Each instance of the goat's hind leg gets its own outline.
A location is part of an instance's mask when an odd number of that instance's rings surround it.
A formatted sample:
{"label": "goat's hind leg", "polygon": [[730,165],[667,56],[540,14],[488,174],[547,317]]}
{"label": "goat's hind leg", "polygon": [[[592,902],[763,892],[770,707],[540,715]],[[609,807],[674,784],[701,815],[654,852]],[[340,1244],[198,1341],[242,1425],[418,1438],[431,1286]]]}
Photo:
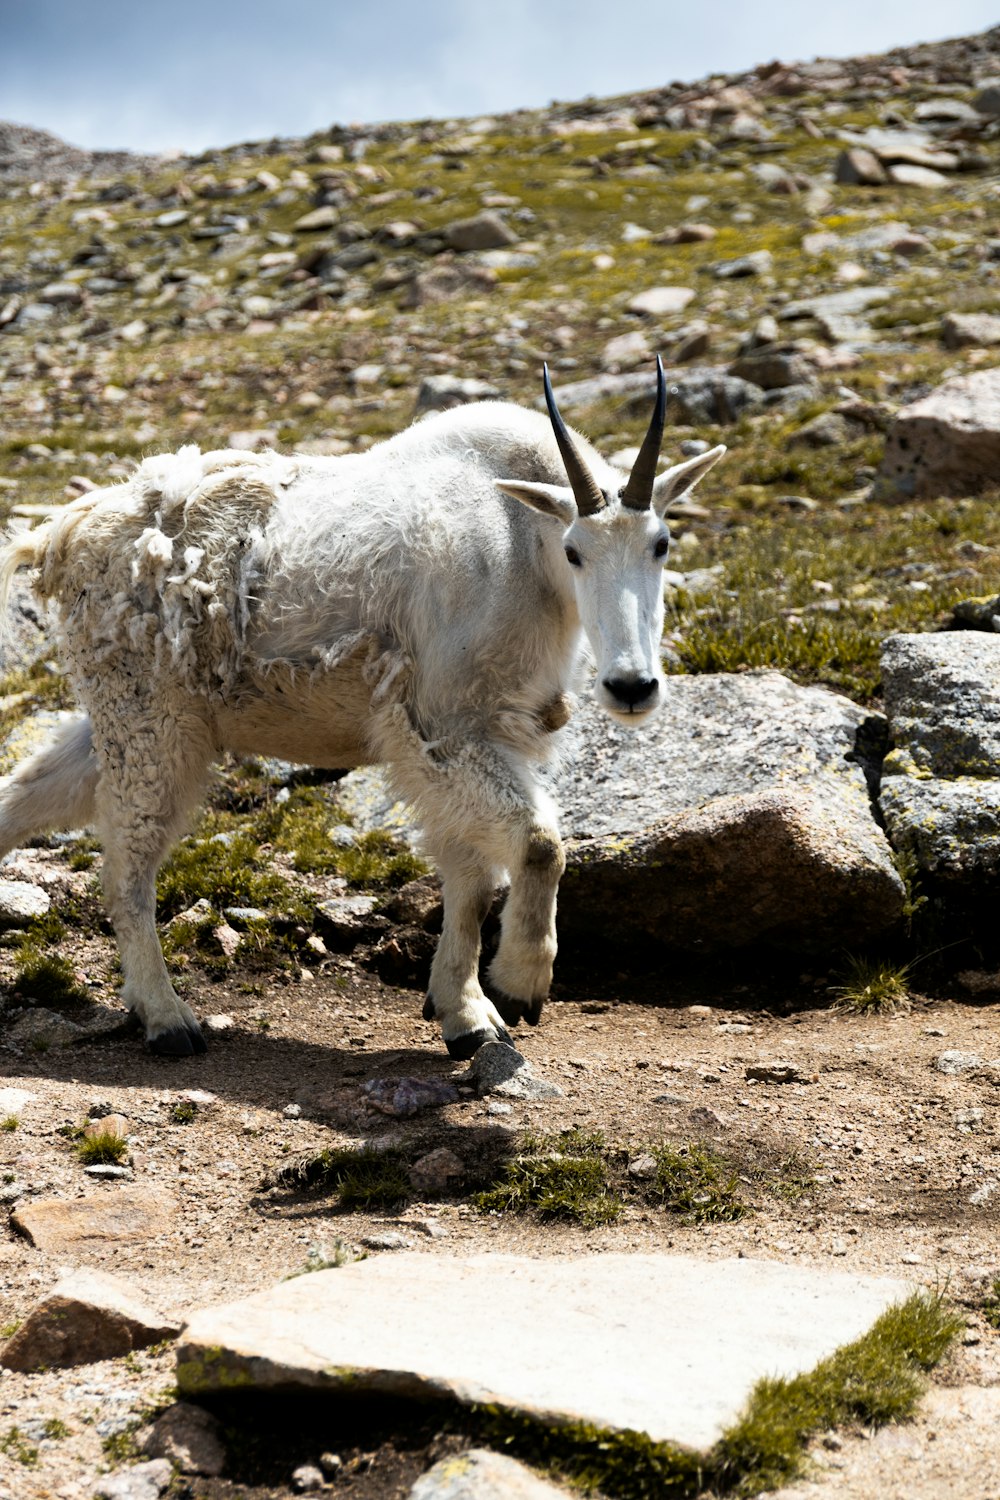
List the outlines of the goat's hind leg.
{"label": "goat's hind leg", "polygon": [[75,828],[89,825],[93,822],[97,779],[97,762],[93,751],[90,721],[80,715],[59,726],[49,742],[0,782],[0,857],[23,843],[33,835],[51,828]]}
{"label": "goat's hind leg", "polygon": [[206,1050],[196,1015],[176,994],[168,976],[155,924],[155,873],[203,789],[213,749],[207,727],[197,715],[168,703],[156,711],[147,704],[138,707],[126,687],[116,709],[102,714],[94,729],[101,767],[97,793],[97,828],[104,847],[103,881],[105,898],[120,950],[124,979],[122,998],[142,1023],[151,1052],[181,1056]]}

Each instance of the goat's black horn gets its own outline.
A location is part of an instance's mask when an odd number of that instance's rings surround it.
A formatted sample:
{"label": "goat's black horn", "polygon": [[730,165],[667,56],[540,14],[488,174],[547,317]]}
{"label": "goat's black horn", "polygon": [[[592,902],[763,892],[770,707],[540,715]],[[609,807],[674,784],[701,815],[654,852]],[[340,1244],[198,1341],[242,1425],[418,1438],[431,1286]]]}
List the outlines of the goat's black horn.
{"label": "goat's black horn", "polygon": [[545,399],[557,444],[569,479],[579,514],[583,516],[592,515],[604,508],[607,502],[601,489],[579,455],[568,430],[557,408],[546,363],[543,367],[543,380]]}
{"label": "goat's black horn", "polygon": [[661,358],[656,356],[657,386],[656,400],[652,419],[627,483],[621,493],[622,506],[641,511],[651,507],[655,479],[665,423],[666,401],[666,388]]}

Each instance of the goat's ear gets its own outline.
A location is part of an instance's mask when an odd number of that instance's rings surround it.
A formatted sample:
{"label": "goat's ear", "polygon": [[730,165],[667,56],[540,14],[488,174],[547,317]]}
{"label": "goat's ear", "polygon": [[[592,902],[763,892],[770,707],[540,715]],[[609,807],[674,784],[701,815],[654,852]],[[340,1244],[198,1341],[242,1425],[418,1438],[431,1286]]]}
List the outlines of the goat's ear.
{"label": "goat's ear", "polygon": [[524,482],[512,480],[495,480],[496,485],[501,491],[533,509],[558,521],[566,528],[577,519],[577,510],[571,489],[545,483]]}
{"label": "goat's ear", "polygon": [[670,468],[657,476],[653,486],[653,508],[662,516],[672,501],[691,490],[727,451],[725,445],[721,445]]}

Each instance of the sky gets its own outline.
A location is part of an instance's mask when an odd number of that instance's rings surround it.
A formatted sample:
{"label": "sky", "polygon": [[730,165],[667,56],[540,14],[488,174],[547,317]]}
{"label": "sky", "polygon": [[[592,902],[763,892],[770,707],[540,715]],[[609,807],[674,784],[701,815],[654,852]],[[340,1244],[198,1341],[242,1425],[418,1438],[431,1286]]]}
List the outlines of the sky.
{"label": "sky", "polygon": [[335,124],[467,116],[640,89],[746,68],[768,61],[851,55],[980,31],[1000,21],[996,0],[843,0],[821,5],[802,0],[472,0],[107,0],[0,0],[0,119],[41,127],[84,147],[190,152],[278,135],[302,135]]}

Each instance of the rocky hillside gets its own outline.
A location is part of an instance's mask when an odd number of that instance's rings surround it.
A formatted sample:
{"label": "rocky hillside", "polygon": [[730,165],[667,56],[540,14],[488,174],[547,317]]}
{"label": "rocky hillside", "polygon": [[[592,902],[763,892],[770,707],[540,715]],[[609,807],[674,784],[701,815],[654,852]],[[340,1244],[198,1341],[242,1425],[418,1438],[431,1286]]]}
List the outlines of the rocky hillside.
{"label": "rocky hillside", "polygon": [[0,501],[22,516],[125,473],[136,455],[188,441],[342,452],[365,447],[427,409],[491,394],[537,400],[542,358],[550,360],[567,414],[611,453],[630,446],[645,423],[653,352],[671,366],[673,444],[724,441],[732,448],[677,527],[671,644],[679,670],[771,665],[869,697],[878,687],[877,644],[890,629],[931,627],[956,601],[994,585],[1000,518],[980,478],[912,506],[873,484],[896,410],[953,377],[997,363],[1000,269],[1000,83],[1000,27],[979,36],[849,60],[763,66],[745,74],[493,118],[342,129],[168,161],[80,152],[35,129],[0,125],[0,376],[5,418],[0,453]]}

